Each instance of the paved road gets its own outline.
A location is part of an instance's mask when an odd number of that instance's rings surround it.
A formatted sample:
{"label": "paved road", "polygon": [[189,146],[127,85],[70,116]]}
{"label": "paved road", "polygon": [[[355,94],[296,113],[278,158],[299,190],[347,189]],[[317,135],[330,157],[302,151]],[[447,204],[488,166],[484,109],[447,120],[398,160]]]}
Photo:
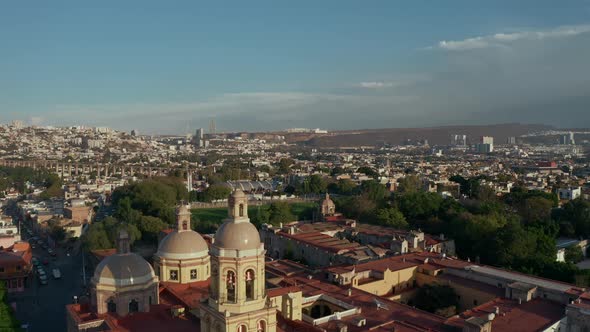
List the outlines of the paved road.
{"label": "paved road", "polygon": [[[80,296],[83,292],[83,281],[81,276],[82,266],[82,259],[80,253],[75,253],[68,257],[63,249],[57,247],[57,261],[52,261],[46,251],[38,245],[34,251],[34,256],[40,258],[49,258],[49,264],[45,266],[45,270],[48,275],[48,285],[41,285],[35,275],[30,276],[27,282],[27,288],[24,293],[11,294],[9,298],[9,302],[16,302],[17,309],[16,314],[17,318],[24,324],[28,324],[30,332],[53,331],[66,331],[66,322],[65,305],[72,303],[73,295]],[[57,280],[53,278],[51,271],[55,267],[59,268],[62,274],[62,278]]]}

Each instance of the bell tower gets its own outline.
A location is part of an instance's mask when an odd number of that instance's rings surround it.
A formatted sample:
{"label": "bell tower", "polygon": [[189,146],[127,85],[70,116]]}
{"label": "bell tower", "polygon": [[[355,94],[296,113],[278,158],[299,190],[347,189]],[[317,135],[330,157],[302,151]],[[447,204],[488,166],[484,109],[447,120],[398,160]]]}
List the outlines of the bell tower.
{"label": "bell tower", "polygon": [[189,206],[183,203],[176,209],[177,228],[178,232],[186,231],[190,231],[191,229],[191,215],[190,211]]}
{"label": "bell tower", "polygon": [[228,200],[228,217],[218,230],[210,250],[211,264],[211,273],[210,296],[208,302],[202,304],[201,330],[218,332],[251,331],[272,332],[276,331],[276,307],[271,307],[267,302],[265,286],[265,251],[257,229],[249,220],[247,212],[247,196],[240,190],[235,190]]}

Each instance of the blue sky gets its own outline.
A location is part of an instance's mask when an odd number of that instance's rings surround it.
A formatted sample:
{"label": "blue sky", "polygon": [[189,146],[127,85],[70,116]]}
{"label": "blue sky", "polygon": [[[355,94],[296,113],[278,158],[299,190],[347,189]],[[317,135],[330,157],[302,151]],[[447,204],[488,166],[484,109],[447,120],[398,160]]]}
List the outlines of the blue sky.
{"label": "blue sky", "polygon": [[332,129],[400,127],[509,122],[547,123],[565,127],[590,125],[590,1],[498,1],[327,1],[93,1],[0,1],[0,122],[20,119],[39,125],[105,125],[127,130],[135,128],[145,132],[160,133],[184,132],[207,124],[213,117],[221,130],[269,130],[296,127],[322,127]]}

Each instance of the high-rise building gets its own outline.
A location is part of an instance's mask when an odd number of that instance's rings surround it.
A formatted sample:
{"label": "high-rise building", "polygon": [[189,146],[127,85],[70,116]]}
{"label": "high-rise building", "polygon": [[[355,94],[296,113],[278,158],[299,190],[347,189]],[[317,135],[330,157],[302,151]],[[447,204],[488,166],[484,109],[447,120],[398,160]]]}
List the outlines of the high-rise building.
{"label": "high-rise building", "polygon": [[575,145],[574,133],[573,132],[569,132],[569,133],[562,135],[560,137],[559,143],[562,145]]}
{"label": "high-rise building", "polygon": [[516,144],[516,137],[515,137],[511,136],[513,137],[508,137],[507,140],[507,144],[512,145]]}
{"label": "high-rise building", "polygon": [[200,128],[196,130],[196,133],[194,139],[195,146],[199,148],[204,146],[204,129],[202,128]]}
{"label": "high-rise building", "polygon": [[453,134],[455,135],[451,135],[451,145],[454,146],[466,146],[467,144],[467,136],[465,135],[461,135]]}
{"label": "high-rise building", "polygon": [[477,152],[482,153],[489,153],[493,152],[494,147],[493,146],[493,137],[489,136],[483,136],[481,139],[481,143],[477,144],[476,146]]}
{"label": "high-rise building", "polygon": [[209,134],[215,134],[216,132],[216,128],[215,119],[211,119],[209,125]]}

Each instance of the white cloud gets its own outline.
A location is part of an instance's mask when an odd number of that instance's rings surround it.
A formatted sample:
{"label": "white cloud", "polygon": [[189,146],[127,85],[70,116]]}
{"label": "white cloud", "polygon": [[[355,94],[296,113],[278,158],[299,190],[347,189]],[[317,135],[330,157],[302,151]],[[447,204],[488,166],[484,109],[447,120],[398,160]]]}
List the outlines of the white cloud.
{"label": "white cloud", "polygon": [[441,49],[451,51],[460,51],[496,47],[505,47],[514,42],[528,40],[538,40],[564,38],[584,34],[590,32],[590,25],[578,25],[574,26],[563,26],[548,30],[530,31],[523,31],[508,33],[499,33],[492,35],[474,37],[461,40],[440,41],[436,46],[429,47],[429,49]]}
{"label": "white cloud", "polygon": [[388,88],[393,86],[393,83],[389,82],[371,81],[373,82],[362,82],[358,85],[363,88],[373,89]]}

